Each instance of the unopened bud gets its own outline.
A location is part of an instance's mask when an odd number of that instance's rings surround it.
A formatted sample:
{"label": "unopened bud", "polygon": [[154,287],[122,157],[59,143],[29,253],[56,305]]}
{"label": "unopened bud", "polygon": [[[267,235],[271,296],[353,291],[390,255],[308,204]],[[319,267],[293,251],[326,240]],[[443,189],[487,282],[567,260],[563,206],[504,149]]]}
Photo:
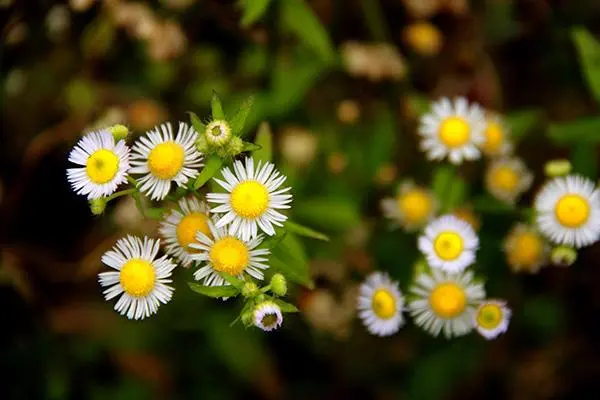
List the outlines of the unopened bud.
{"label": "unopened bud", "polygon": [[559,160],[554,160],[547,162],[544,166],[544,171],[547,176],[552,178],[557,177],[564,176],[570,173],[572,168],[571,164],[568,160],[564,159],[557,159]]}
{"label": "unopened bud", "polygon": [[245,297],[251,297],[257,294],[258,292],[258,288],[256,284],[252,282],[247,282],[243,285],[242,290],[242,295]]}
{"label": "unopened bud", "polygon": [[221,147],[228,143],[232,136],[231,128],[227,122],[223,120],[215,120],[208,124],[205,130],[205,135],[206,139],[210,145],[217,147]]}
{"label": "unopened bud", "polygon": [[287,283],[286,279],[282,274],[278,273],[277,273],[272,276],[270,283],[271,287],[271,290],[275,295],[280,296],[285,296],[287,292]]}
{"label": "unopened bud", "polygon": [[567,246],[559,246],[552,249],[551,254],[551,260],[553,264],[558,266],[565,267],[571,266],[575,262],[577,258],[577,253],[575,249]]}
{"label": "unopened bud", "polygon": [[109,129],[113,136],[116,142],[117,141],[123,140],[128,136],[129,132],[129,129],[124,125],[118,124],[109,128]]}
{"label": "unopened bud", "polygon": [[99,199],[94,199],[89,201],[90,211],[91,209],[92,214],[97,215],[101,215],[104,211],[106,207],[106,203],[107,203],[105,198],[97,198]]}

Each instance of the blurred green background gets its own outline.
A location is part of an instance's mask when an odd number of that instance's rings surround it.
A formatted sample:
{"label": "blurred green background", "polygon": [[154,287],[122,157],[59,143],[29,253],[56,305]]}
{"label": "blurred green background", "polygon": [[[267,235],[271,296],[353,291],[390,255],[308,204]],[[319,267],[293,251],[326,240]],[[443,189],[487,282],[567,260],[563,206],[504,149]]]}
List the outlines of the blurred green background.
{"label": "blurred green background", "polygon": [[[2,0],[2,129],[0,149],[0,299],[4,321],[0,336],[0,399],[219,399],[224,398],[525,399],[594,398],[600,386],[600,246],[583,249],[576,264],[568,268],[547,267],[536,275],[511,275],[501,252],[501,242],[517,216],[500,212],[481,213],[481,248],[476,269],[485,278],[488,295],[507,299],[514,312],[509,332],[491,343],[474,334],[455,340],[433,339],[409,322],[396,336],[383,339],[370,336],[355,318],[356,284],[373,269],[388,271],[407,290],[418,254],[415,236],[388,229],[379,209],[380,198],[393,194],[399,180],[409,177],[428,185],[436,168],[417,149],[416,125],[430,98],[461,95],[506,115],[517,140],[517,153],[536,174],[534,188],[543,183],[542,164],[553,157],[571,157],[577,170],[597,179],[598,103],[600,88],[600,48],[591,37],[600,30],[600,2],[593,0],[242,0],[164,0],[152,2],[73,0],[67,2]],[[156,235],[156,222],[142,220],[130,199],[121,198],[100,217],[91,216],[86,200],[70,191],[66,178],[67,152],[85,130],[125,122],[137,136],[162,121],[188,120],[187,110],[207,117],[213,89],[229,111],[250,95],[256,96],[248,128],[253,135],[260,122],[268,120],[275,137],[274,160],[288,176],[295,197],[292,218],[332,236],[330,244],[306,240],[306,260],[316,288],[295,287],[291,297],[302,313],[287,314],[282,329],[271,333],[229,325],[236,316],[237,305],[201,297],[187,289],[191,270],[179,270],[174,300],[142,323],[123,319],[103,300],[96,276],[101,269],[100,257],[124,232]],[[483,160],[460,167],[471,205],[482,193]],[[531,205],[533,189],[520,202]]]}

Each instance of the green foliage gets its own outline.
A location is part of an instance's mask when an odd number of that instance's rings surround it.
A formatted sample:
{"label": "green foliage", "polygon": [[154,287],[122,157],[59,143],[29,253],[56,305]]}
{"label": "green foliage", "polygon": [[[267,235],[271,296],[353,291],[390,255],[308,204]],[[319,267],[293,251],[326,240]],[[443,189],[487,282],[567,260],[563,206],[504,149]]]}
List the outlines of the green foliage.
{"label": "green foliage", "polygon": [[223,164],[223,159],[216,155],[212,155],[207,158],[204,166],[201,172],[198,176],[194,182],[193,187],[194,190],[197,190],[207,182],[219,171]]}
{"label": "green foliage", "polygon": [[284,228],[289,232],[294,233],[298,235],[307,237],[327,242],[329,241],[329,237],[323,234],[312,229],[293,222],[291,220],[287,220],[284,224]]}
{"label": "green foliage", "polygon": [[191,289],[195,292],[205,296],[216,298],[227,297],[231,297],[239,294],[239,289],[233,286],[207,286],[196,283],[190,282],[188,284]]}
{"label": "green foliage", "polygon": [[226,119],[223,109],[223,107],[220,99],[216,92],[217,91],[213,91],[212,99],[211,100],[211,104],[212,116],[213,120],[222,120]]}
{"label": "green foliage", "polygon": [[305,199],[294,205],[293,214],[295,219],[307,225],[330,232],[342,232],[360,223],[360,214],[357,205],[349,199],[326,197],[318,197]]}
{"label": "green foliage", "polygon": [[243,12],[241,21],[241,25],[245,27],[251,25],[261,19],[267,10],[272,0],[241,0],[241,4],[243,8]]}
{"label": "green foliage", "polygon": [[578,27],[571,30],[571,35],[578,53],[583,75],[584,75],[589,90],[600,106],[600,44],[585,28]]}
{"label": "green foliage", "polygon": [[272,140],[272,133],[268,123],[264,122],[259,126],[259,128],[256,136],[255,143],[258,148],[253,151],[253,157],[256,163],[259,161],[268,162],[272,160]]}
{"label": "green foliage", "polygon": [[579,143],[590,145],[591,144],[595,144],[600,142],[600,117],[591,117],[587,118],[583,118],[570,122],[559,124],[551,124],[548,130],[548,137],[555,143],[559,145],[567,145]]}

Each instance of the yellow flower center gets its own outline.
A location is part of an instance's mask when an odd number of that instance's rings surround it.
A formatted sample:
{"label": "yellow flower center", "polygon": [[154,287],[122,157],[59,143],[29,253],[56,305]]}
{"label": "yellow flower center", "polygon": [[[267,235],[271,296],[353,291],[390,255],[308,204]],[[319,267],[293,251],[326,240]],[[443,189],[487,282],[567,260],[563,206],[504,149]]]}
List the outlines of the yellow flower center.
{"label": "yellow flower center", "polygon": [[211,248],[209,256],[214,269],[218,272],[224,272],[234,276],[241,274],[247,267],[249,260],[249,252],[247,246],[239,239],[232,237],[225,237],[215,242]]}
{"label": "yellow flower center", "polygon": [[461,147],[469,141],[470,135],[470,127],[467,121],[460,117],[450,117],[445,120],[442,123],[439,130],[439,137],[443,144],[451,148]]}
{"label": "yellow flower center", "polygon": [[152,291],[155,285],[156,276],[154,267],[151,262],[139,259],[131,259],[122,266],[120,273],[120,283],[126,293],[134,297],[145,297]]}
{"label": "yellow flower center", "polygon": [[88,158],[86,165],[86,172],[91,181],[96,184],[104,184],[112,180],[118,172],[119,166],[119,159],[115,153],[106,149],[100,149],[91,154]]}
{"label": "yellow flower center", "polygon": [[496,154],[501,150],[504,143],[504,132],[501,125],[495,121],[487,121],[487,127],[484,134],[485,137],[485,141],[482,146],[483,151],[488,154]]}
{"label": "yellow flower center", "polygon": [[231,193],[231,206],[235,213],[244,218],[256,218],[262,215],[267,210],[269,203],[269,194],[267,188],[259,182],[252,180],[239,183]]}
{"label": "yellow flower center", "polygon": [[373,295],[372,300],[372,308],[374,312],[379,318],[384,319],[388,319],[394,316],[397,310],[396,307],[396,300],[392,293],[386,289],[377,289]]}
{"label": "yellow flower center", "polygon": [[450,261],[454,260],[459,257],[463,250],[463,241],[462,237],[458,234],[454,232],[441,232],[436,238],[434,242],[434,249],[438,257],[446,261]]}
{"label": "yellow flower center", "polygon": [[580,195],[574,194],[569,194],[562,197],[557,203],[555,207],[555,214],[560,224],[569,228],[576,228],[581,226],[588,220],[590,212],[590,207],[588,201]]}
{"label": "yellow flower center", "polygon": [[440,318],[449,319],[453,318],[461,314],[465,310],[467,302],[465,291],[461,287],[454,283],[449,282],[447,283],[439,284],[432,292],[429,298],[430,305],[434,313]]}
{"label": "yellow flower center", "polygon": [[503,313],[502,309],[499,305],[495,304],[487,304],[480,308],[476,317],[477,324],[481,327],[487,330],[492,330],[499,326],[503,319]]}
{"label": "yellow flower center", "polygon": [[278,320],[278,319],[277,315],[273,313],[274,314],[265,314],[262,318],[261,322],[264,327],[268,328],[276,325]]}
{"label": "yellow flower center", "polygon": [[507,166],[500,166],[493,171],[491,178],[491,184],[504,191],[514,192],[518,185],[519,181],[519,176],[517,172],[513,169]]}
{"label": "yellow flower center", "polygon": [[196,243],[196,234],[198,231],[210,237],[211,235],[207,222],[208,217],[204,213],[196,212],[185,216],[176,227],[176,233],[179,244],[188,252],[197,252],[188,246],[192,243]]}
{"label": "yellow flower center", "polygon": [[171,179],[175,177],[179,173],[183,166],[184,162],[184,150],[181,145],[170,140],[169,142],[161,143],[155,146],[151,151],[148,158],[148,166],[152,174],[157,177],[164,180]]}
{"label": "yellow flower center", "polygon": [[424,221],[429,215],[433,207],[431,198],[425,191],[418,189],[414,189],[400,196],[397,200],[398,206],[407,222],[413,224],[418,224]]}
{"label": "yellow flower center", "polygon": [[537,234],[533,232],[522,232],[514,239],[514,246],[509,251],[508,257],[510,265],[521,266],[535,266],[541,261],[543,250],[543,243],[541,237]]}

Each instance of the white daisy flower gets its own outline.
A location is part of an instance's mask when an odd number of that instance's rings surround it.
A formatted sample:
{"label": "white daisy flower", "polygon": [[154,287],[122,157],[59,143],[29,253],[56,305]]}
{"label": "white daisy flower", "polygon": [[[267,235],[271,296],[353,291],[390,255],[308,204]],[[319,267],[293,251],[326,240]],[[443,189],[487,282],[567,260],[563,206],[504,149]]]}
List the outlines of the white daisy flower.
{"label": "white daisy flower", "polygon": [[418,248],[425,256],[429,265],[433,268],[438,268],[447,272],[452,273],[460,272],[475,262],[475,253],[479,245],[479,240],[471,225],[467,222],[453,215],[444,215],[430,222],[418,240]]}
{"label": "white daisy flower", "polygon": [[487,113],[488,115],[485,122],[485,127],[483,135],[484,136],[484,140],[480,147],[484,154],[489,157],[505,156],[511,153],[513,149],[513,146],[510,140],[510,136],[511,136],[509,127],[505,124],[499,115],[492,113]]}
{"label": "white daisy flower", "polygon": [[115,192],[119,184],[126,182],[129,168],[129,149],[122,139],[116,143],[112,134],[106,130],[87,133],[77,144],[69,155],[69,161],[84,167],[81,168],[68,168],[67,173],[68,180],[76,194],[86,195],[91,200],[108,196]]}
{"label": "white daisy flower", "polygon": [[107,301],[121,295],[114,308],[122,315],[126,314],[129,319],[143,319],[155,313],[161,303],[166,304],[172,297],[173,289],[166,284],[171,283],[170,275],[176,265],[165,255],[160,258],[156,258],[160,246],[159,241],[144,237],[143,241],[139,237],[128,236],[117,241],[116,245],[102,256],[102,262],[117,271],[99,273],[99,281],[102,286],[110,286],[103,293]]}
{"label": "white daisy flower", "polygon": [[193,274],[196,280],[204,280],[203,284],[209,286],[222,286],[228,284],[218,272],[222,272],[243,279],[245,274],[259,280],[264,279],[263,270],[269,269],[267,257],[271,252],[267,249],[257,249],[265,236],[260,235],[248,241],[244,240],[239,236],[227,234],[227,228],[217,228],[213,221],[209,219],[208,224],[211,236],[208,236],[199,230],[196,235],[196,241],[189,246],[199,252],[190,254],[192,259],[204,265]]}
{"label": "white daisy flower", "polygon": [[600,236],[600,197],[597,189],[592,181],[579,175],[570,175],[555,178],[546,183],[540,190],[535,199],[535,207],[537,214],[537,224],[541,232],[554,243],[580,248],[596,242]]}
{"label": "white daisy flower", "polygon": [[160,224],[159,232],[164,239],[166,243],[165,251],[180,261],[183,267],[189,267],[193,261],[191,255],[196,251],[189,245],[196,242],[196,233],[201,232],[208,236],[211,235],[207,222],[209,218],[208,214],[209,210],[207,205],[194,197],[184,198],[178,201],[178,209],[173,209]]}
{"label": "white daisy flower", "polygon": [[506,306],[506,302],[502,300],[487,300],[480,304],[473,317],[473,322],[477,331],[484,337],[489,340],[494,339],[501,334],[507,331],[511,315],[511,310]]}
{"label": "white daisy flower", "polygon": [[214,213],[225,213],[216,224],[220,228],[228,225],[229,234],[233,236],[239,236],[242,240],[247,241],[257,236],[259,228],[268,235],[275,235],[274,225],[279,227],[288,218],[276,210],[290,208],[289,204],[292,200],[292,195],[287,193],[291,188],[278,189],[287,178],[277,171],[272,163],[267,162],[262,166],[260,160],[255,168],[253,158],[247,157],[244,164],[240,161],[235,161],[233,166],[235,174],[227,167],[221,171],[225,181],[214,178],[216,182],[229,193],[207,193],[207,202],[222,204],[210,210]]}
{"label": "white daisy flower", "polygon": [[174,139],[171,123],[163,124],[148,132],[146,136],[140,137],[133,148],[132,166],[131,173],[144,175],[138,181],[141,192],[146,194],[153,200],[162,200],[169,194],[172,180],[179,186],[185,185],[189,179],[195,178],[199,173],[198,169],[202,166],[202,154],[196,150],[195,143],[199,135],[192,126],[188,126],[186,123],[180,122],[178,132]]}
{"label": "white daisy flower", "polygon": [[485,176],[485,182],[488,192],[498,199],[505,202],[512,204],[516,202],[521,194],[527,191],[530,187],[533,180],[533,174],[528,170],[523,161],[517,158],[499,158],[491,162],[487,169]]}
{"label": "white daisy flower", "polygon": [[463,160],[475,160],[481,156],[478,147],[484,140],[483,132],[485,127],[485,117],[482,108],[476,104],[469,104],[466,98],[460,97],[452,100],[444,98],[432,104],[432,110],[421,117],[418,133],[422,136],[421,149],[427,153],[427,158],[431,160],[440,160],[447,157],[452,164],[461,164]]}
{"label": "white daisy flower", "polygon": [[473,328],[473,317],[476,307],[485,297],[485,292],[482,284],[473,281],[473,275],[471,271],[455,274],[449,274],[442,271],[433,269],[430,274],[423,273],[418,276],[410,290],[417,298],[407,305],[416,325],[420,326],[434,336],[438,336],[442,330],[446,338],[458,337],[469,333]]}
{"label": "white daisy flower", "polygon": [[519,272],[523,271],[531,273],[535,273],[539,271],[540,267],[547,262],[550,251],[550,247],[545,240],[535,228],[522,223],[519,223],[512,228],[504,242],[504,250],[507,262],[513,272]]}
{"label": "white daisy flower", "polygon": [[274,303],[270,301],[266,301],[257,305],[254,310],[253,315],[254,325],[264,331],[270,331],[274,330],[278,328],[282,325],[283,320],[283,316],[280,307]]}
{"label": "white daisy flower", "polygon": [[391,219],[399,224],[408,231],[413,231],[421,227],[429,221],[436,213],[439,205],[437,200],[432,192],[427,188],[415,185],[412,181],[408,180],[401,183],[398,188],[396,198],[384,198],[381,202],[382,211],[387,218]]}
{"label": "white daisy flower", "polygon": [[357,306],[360,318],[367,329],[371,334],[379,336],[388,336],[397,332],[404,323],[402,312],[404,308],[404,299],[398,287],[398,283],[391,280],[387,274],[379,272],[375,272],[370,274],[360,286]]}

